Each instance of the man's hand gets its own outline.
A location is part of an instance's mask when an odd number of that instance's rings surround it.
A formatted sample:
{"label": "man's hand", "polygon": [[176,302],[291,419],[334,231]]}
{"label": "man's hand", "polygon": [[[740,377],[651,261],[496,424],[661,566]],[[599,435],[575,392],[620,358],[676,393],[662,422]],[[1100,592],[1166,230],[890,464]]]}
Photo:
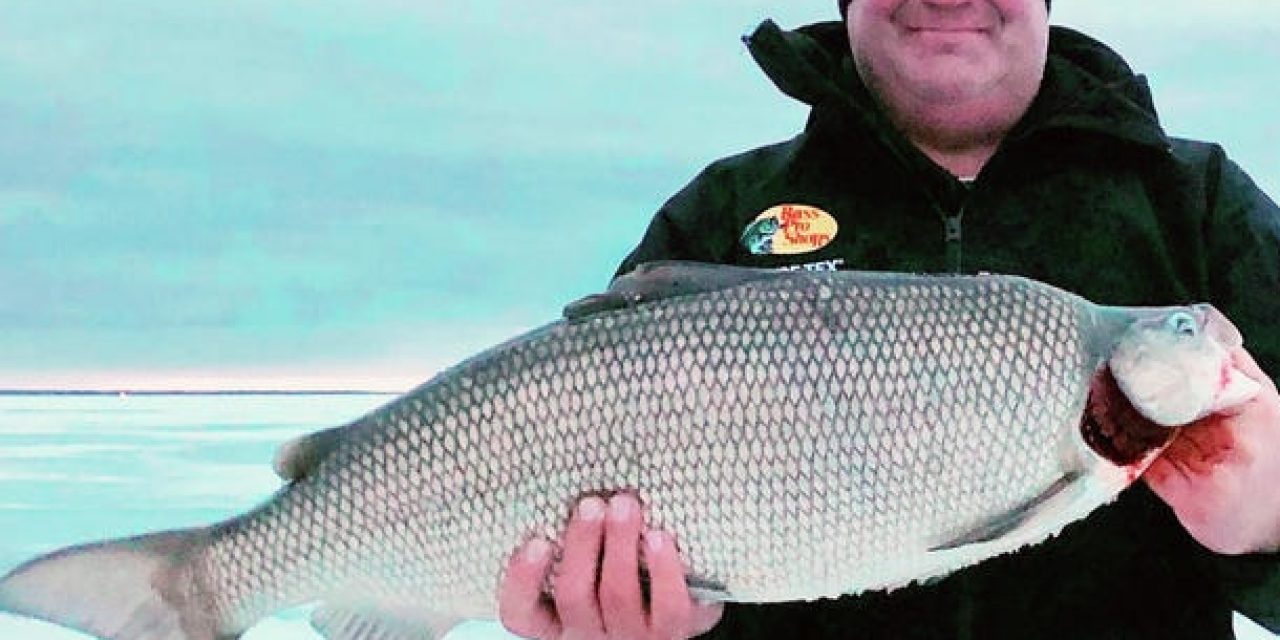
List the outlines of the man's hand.
{"label": "man's hand", "polygon": [[1255,399],[1228,411],[1210,416],[1184,428],[1143,477],[1153,491],[1172,508],[1182,524],[1193,537],[1211,551],[1224,554],[1280,551],[1280,396],[1275,385],[1242,347],[1232,352],[1233,365],[1263,386]]}
{"label": "man's hand", "polygon": [[[550,542],[535,538],[511,556],[499,592],[500,617],[505,627],[519,636],[544,640],[634,639],[638,640],[688,638],[708,631],[719,621],[723,609],[721,604],[702,604],[693,600],[688,592],[683,562],[672,538],[663,532],[645,529],[640,505],[634,496],[619,493],[607,502],[595,496],[581,500],[564,534],[563,553],[552,577],[553,599],[543,595],[543,584],[553,565],[554,550]],[[649,572],[649,595],[646,599],[640,578],[641,560]]]}

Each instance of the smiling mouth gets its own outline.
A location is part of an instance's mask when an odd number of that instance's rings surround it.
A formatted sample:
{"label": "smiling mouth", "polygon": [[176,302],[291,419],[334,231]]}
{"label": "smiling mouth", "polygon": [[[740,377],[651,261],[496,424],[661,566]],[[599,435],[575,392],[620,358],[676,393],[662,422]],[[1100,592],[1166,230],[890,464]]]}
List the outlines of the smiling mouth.
{"label": "smiling mouth", "polygon": [[908,27],[907,31],[912,34],[927,33],[931,34],[935,33],[942,34],[985,34],[988,30],[984,28],[980,27],[965,28],[961,27]]}

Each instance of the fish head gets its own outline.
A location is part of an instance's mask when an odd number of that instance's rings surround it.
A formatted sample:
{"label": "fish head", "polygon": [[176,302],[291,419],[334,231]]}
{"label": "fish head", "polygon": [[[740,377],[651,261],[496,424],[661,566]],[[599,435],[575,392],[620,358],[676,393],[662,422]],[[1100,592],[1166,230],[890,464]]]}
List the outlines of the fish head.
{"label": "fish head", "polygon": [[1207,304],[1152,309],[1138,315],[1120,338],[1109,360],[1109,367],[1120,389],[1135,409],[1151,422],[1168,427],[1185,425],[1211,414],[1247,402],[1259,391],[1260,385],[1238,370],[1232,363],[1231,349],[1241,346],[1242,338],[1238,330],[1221,312]]}

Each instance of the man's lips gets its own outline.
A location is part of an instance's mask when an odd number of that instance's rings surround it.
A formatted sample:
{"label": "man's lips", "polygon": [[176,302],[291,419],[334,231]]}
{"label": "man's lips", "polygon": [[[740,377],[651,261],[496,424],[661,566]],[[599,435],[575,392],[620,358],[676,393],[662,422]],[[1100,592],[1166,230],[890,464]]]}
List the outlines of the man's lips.
{"label": "man's lips", "polygon": [[941,44],[948,43],[957,45],[963,43],[990,39],[992,31],[981,28],[940,27],[927,26],[923,27],[909,27],[903,30],[902,37],[914,41],[925,43]]}
{"label": "man's lips", "polygon": [[955,33],[959,34],[968,33],[987,33],[991,29],[981,26],[935,26],[923,25],[921,26],[907,26],[906,31],[913,33]]}

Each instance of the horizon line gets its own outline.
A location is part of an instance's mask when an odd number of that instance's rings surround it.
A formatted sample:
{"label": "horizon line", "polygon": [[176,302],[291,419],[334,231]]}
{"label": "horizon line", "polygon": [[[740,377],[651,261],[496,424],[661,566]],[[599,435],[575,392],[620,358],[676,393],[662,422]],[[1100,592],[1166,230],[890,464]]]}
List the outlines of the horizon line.
{"label": "horizon line", "polygon": [[151,396],[174,395],[396,395],[404,393],[404,390],[354,389],[176,389],[131,389],[127,388],[111,389],[26,389],[18,388],[8,389],[0,388],[0,396]]}

